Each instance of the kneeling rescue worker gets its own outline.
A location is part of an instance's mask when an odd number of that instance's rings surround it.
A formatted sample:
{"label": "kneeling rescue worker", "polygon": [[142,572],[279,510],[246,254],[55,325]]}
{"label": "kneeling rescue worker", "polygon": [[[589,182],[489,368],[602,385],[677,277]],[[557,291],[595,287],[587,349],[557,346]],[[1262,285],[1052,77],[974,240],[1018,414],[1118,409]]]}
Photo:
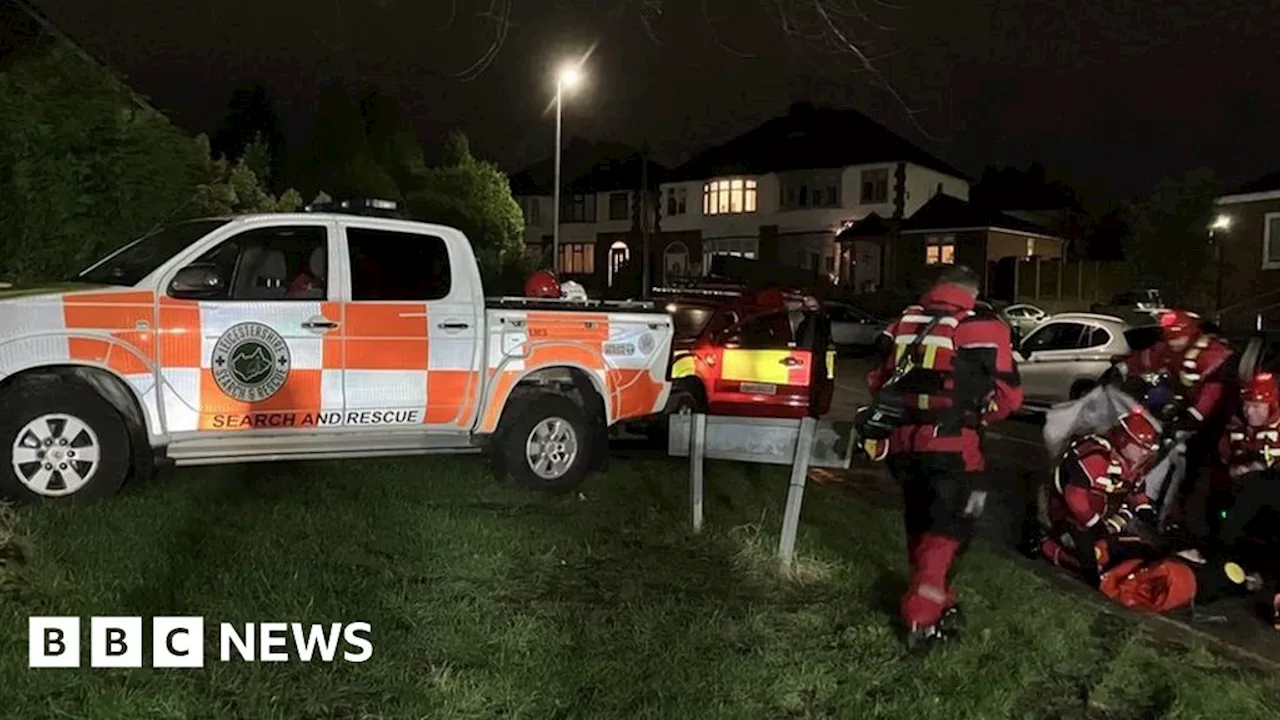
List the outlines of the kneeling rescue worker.
{"label": "kneeling rescue worker", "polygon": [[[1234,402],[1234,385],[1231,359],[1234,354],[1232,347],[1215,333],[1206,332],[1199,315],[1183,310],[1170,310],[1160,315],[1161,340],[1147,349],[1129,354],[1104,374],[1099,382],[1106,384],[1131,376],[1148,373],[1162,373],[1173,393],[1173,401],[1165,405],[1164,420],[1177,438],[1186,441],[1186,482],[1181,489],[1184,497],[1193,490],[1202,465],[1206,462],[1213,464],[1217,459],[1215,444],[1230,415]],[[1164,502],[1174,502],[1176,498],[1165,498]]]}
{"label": "kneeling rescue worker", "polygon": [[958,630],[959,609],[950,585],[951,566],[970,538],[986,494],[977,490],[985,465],[981,443],[984,424],[1002,419],[1021,407],[1022,393],[1012,351],[1009,326],[988,311],[974,311],[980,280],[965,266],[952,266],[943,271],[934,286],[887,328],[884,339],[889,346],[879,366],[868,374],[867,382],[873,396],[906,359],[913,367],[895,386],[911,403],[902,422],[887,435],[886,462],[893,477],[903,485],[911,578],[900,609],[909,648],[926,650]]}
{"label": "kneeling rescue worker", "polygon": [[1040,541],[1040,551],[1049,562],[1080,572],[1091,585],[1097,587],[1104,572],[1117,563],[1136,558],[1149,559],[1157,555],[1146,528],[1154,531],[1158,523],[1151,501],[1144,490],[1144,480],[1158,454],[1160,434],[1141,406],[1134,409],[1103,435],[1091,434],[1078,437],[1067,447],[1056,466],[1046,508],[1049,527]]}

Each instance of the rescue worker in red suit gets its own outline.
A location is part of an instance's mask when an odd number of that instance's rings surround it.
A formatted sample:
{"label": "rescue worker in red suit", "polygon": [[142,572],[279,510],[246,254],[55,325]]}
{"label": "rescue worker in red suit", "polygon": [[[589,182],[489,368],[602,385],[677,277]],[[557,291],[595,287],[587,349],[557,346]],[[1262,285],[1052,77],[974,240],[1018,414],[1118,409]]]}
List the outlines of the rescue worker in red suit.
{"label": "rescue worker in red suit", "polygon": [[892,348],[866,379],[873,395],[895,373],[899,358],[935,317],[940,318],[917,348],[914,368],[895,387],[913,401],[904,421],[892,430],[884,444],[888,469],[903,488],[908,552],[911,575],[900,609],[909,647],[925,649],[951,636],[958,627],[959,611],[949,578],[953,562],[967,544],[985,497],[978,489],[985,464],[982,448],[982,430],[987,422],[1001,420],[1020,408],[1023,399],[1012,351],[1009,327],[993,314],[975,310],[979,284],[978,276],[962,265],[945,269],[934,286],[887,328],[884,338]]}
{"label": "rescue worker in red suit", "polygon": [[1272,373],[1259,373],[1250,379],[1241,390],[1241,413],[1232,419],[1220,441],[1220,456],[1235,489],[1231,510],[1222,524],[1219,539],[1230,549],[1243,537],[1246,525],[1265,509],[1280,510],[1280,478],[1277,474],[1276,462],[1280,459],[1280,387]]}
{"label": "rescue worker in red suit", "polygon": [[[1234,351],[1226,341],[1214,334],[1205,331],[1198,315],[1182,310],[1170,310],[1160,316],[1161,341],[1148,348],[1125,357],[1103,376],[1102,383],[1148,373],[1164,374],[1174,394],[1174,400],[1165,408],[1164,421],[1174,432],[1173,436],[1186,442],[1186,480],[1182,485],[1183,499],[1191,493],[1204,463],[1216,464],[1217,454],[1215,444],[1233,411],[1235,398]],[[1168,498],[1166,502],[1175,502],[1178,498]]]}
{"label": "rescue worker in red suit", "polygon": [[1157,553],[1148,528],[1154,530],[1158,523],[1151,501],[1144,489],[1144,477],[1153,465],[1159,451],[1160,435],[1143,408],[1139,405],[1103,435],[1091,434],[1076,438],[1064,452],[1056,467],[1046,509],[1049,526],[1040,542],[1041,552],[1048,561],[1081,573],[1089,583],[1097,587],[1102,573],[1117,563],[1130,559],[1156,557]]}

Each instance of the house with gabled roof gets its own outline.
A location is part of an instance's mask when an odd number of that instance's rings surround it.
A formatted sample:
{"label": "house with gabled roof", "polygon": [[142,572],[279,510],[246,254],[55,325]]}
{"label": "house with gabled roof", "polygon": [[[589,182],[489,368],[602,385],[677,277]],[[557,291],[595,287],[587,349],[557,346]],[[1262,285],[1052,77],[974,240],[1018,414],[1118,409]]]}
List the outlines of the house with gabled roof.
{"label": "house with gabled roof", "polygon": [[669,173],[660,188],[661,267],[667,275],[706,273],[716,255],[744,257],[811,271],[816,277],[859,287],[881,285],[883,278],[882,244],[877,241],[837,243],[837,234],[850,225],[873,215],[893,223],[909,217],[938,191],[967,198],[971,181],[964,173],[855,110],[796,103],[786,113],[718,146],[706,149]]}
{"label": "house with gabled roof", "polygon": [[[647,178],[656,193],[656,224],[649,240],[654,284],[708,273],[716,256],[749,258],[808,271],[815,277],[851,284],[880,285],[882,277],[881,243],[874,241],[843,246],[835,240],[841,229],[874,213],[894,223],[908,217],[939,191],[967,198],[970,180],[960,171],[855,110],[798,103],[786,113],[720,145],[703,150],[671,171],[650,163]],[[621,193],[640,186],[640,156],[625,150],[571,140],[564,155],[561,219],[562,268],[570,275],[579,269],[597,273],[602,258],[608,270],[620,254],[612,225],[624,215]],[[512,191],[525,209],[530,242],[542,243],[551,233],[552,159],[512,176]],[[596,258],[592,265],[578,262],[579,256]],[[613,172],[588,172],[602,167],[613,168]]]}

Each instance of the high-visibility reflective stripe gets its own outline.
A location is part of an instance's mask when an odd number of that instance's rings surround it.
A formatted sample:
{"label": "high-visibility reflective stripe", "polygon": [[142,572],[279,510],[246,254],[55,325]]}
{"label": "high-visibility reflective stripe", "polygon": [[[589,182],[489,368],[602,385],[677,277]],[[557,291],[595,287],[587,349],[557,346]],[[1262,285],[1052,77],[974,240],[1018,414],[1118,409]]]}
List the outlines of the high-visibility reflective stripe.
{"label": "high-visibility reflective stripe", "polygon": [[835,379],[835,364],[837,355],[835,349],[827,350],[827,379]]}
{"label": "high-visibility reflective stripe", "polygon": [[923,367],[929,369],[933,369],[936,363],[938,347],[937,345],[930,345],[925,348],[922,364]]}
{"label": "high-visibility reflective stripe", "polygon": [[685,354],[678,357],[674,362],[672,366],[672,378],[677,379],[692,376],[696,374],[696,362],[694,358],[691,354]]}
{"label": "high-visibility reflective stripe", "polygon": [[789,384],[792,369],[783,362],[792,356],[792,352],[788,350],[754,350],[728,349],[723,352],[721,379],[728,381],[769,383],[779,385]]}

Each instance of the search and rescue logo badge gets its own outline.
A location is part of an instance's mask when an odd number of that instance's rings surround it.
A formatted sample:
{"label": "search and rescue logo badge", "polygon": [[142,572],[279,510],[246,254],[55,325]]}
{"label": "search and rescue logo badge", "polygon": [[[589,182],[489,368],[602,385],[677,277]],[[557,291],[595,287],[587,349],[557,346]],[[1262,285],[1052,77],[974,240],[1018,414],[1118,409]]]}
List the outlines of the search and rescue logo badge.
{"label": "search and rescue logo badge", "polygon": [[213,350],[212,373],[219,388],[230,397],[248,403],[261,402],[275,395],[285,385],[291,366],[291,358],[287,342],[275,331],[262,323],[246,322],[232,326],[218,340]]}

